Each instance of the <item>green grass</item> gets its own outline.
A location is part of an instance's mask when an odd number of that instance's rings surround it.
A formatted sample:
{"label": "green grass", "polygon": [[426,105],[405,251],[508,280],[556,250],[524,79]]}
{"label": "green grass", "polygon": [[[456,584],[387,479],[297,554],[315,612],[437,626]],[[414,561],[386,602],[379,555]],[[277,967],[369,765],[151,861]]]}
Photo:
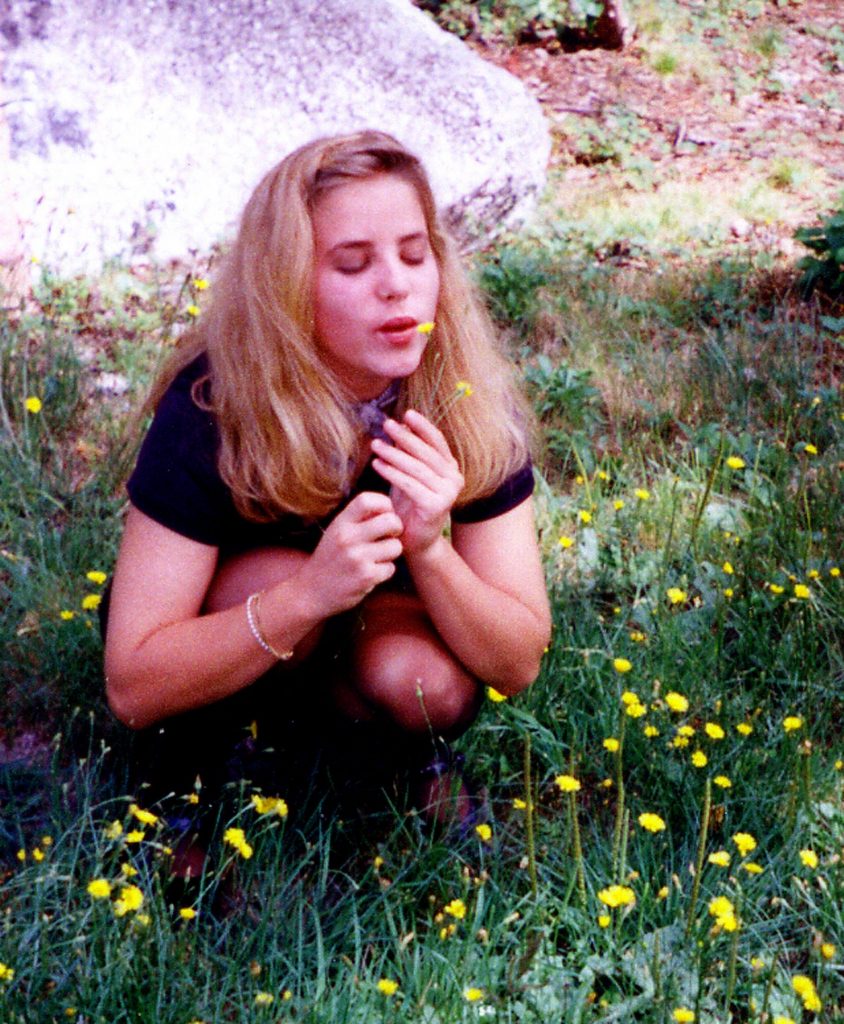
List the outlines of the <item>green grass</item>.
{"label": "green grass", "polygon": [[[52,1022],[409,1021],[629,1021],[662,1024],[684,1007],[700,1022],[833,1019],[844,1010],[844,879],[840,858],[844,829],[842,497],[844,437],[841,342],[814,305],[799,300],[794,271],[731,250],[696,253],[689,240],[702,215],[675,229],[679,253],[656,260],[655,227],[643,228],[641,250],[632,263],[602,255],[597,219],[585,215],[572,232],[511,239],[478,260],[478,273],[535,401],[545,446],[535,499],[554,614],[554,633],[538,683],[513,701],[489,702],[461,744],[476,777],[489,791],[491,839],[432,835],[398,794],[349,807],[329,789],[286,794],[289,816],[258,815],[246,787],[221,803],[214,856],[201,880],[181,894],[168,885],[169,846],[177,839],[165,816],[184,809],[187,794],[176,793],[137,843],[126,839],[138,823],[122,767],[123,742],[104,711],[96,612],[81,603],[102,586],[86,574],[113,567],[124,501],[121,485],[138,439],[129,416],[197,290],[183,279],[130,282],[117,271],[101,282],[46,280],[36,308],[0,329],[0,619],[6,720],[58,734],[44,759],[0,765],[0,975],[0,1019],[11,1024]],[[825,1009],[813,1019],[792,986],[794,976],[810,977]],[[99,372],[124,373],[130,390],[117,396],[95,389]],[[739,927],[719,927],[709,908],[716,896],[730,899]],[[241,827],[254,851],[248,861],[221,839],[225,827]],[[614,883],[629,888],[634,902],[611,909],[598,896]],[[137,885],[144,904],[118,917],[123,886]],[[221,914],[224,894],[235,882],[242,898],[236,914]],[[107,879],[113,892],[97,900],[86,889],[93,879]],[[666,828],[652,833],[638,823],[641,813],[658,814]],[[750,833],[757,847],[742,855],[733,836]],[[580,790],[563,793],[554,779],[575,776]],[[398,984],[392,996],[378,989],[384,979]],[[726,868],[708,860],[725,851]]]}

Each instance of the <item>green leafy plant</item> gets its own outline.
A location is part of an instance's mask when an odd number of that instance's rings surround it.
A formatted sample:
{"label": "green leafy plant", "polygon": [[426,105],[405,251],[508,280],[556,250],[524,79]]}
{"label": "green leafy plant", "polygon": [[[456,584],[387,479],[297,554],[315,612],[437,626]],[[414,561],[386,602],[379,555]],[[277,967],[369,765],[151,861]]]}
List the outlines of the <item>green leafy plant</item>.
{"label": "green leafy plant", "polygon": [[801,271],[800,286],[803,294],[807,296],[818,290],[832,297],[844,296],[844,208],[841,208],[819,226],[799,228],[793,236],[816,255],[803,257],[798,266]]}

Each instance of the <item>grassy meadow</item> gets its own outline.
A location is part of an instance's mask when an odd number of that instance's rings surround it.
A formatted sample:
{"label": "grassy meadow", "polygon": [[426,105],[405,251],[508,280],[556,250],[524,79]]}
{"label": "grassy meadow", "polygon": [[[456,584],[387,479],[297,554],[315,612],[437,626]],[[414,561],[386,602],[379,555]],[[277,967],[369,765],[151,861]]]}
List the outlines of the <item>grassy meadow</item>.
{"label": "grassy meadow", "polygon": [[[468,835],[431,832],[399,792],[351,808],[330,791],[258,794],[244,784],[220,808],[215,853],[201,879],[178,890],[167,880],[174,839],[168,820],[203,800],[201,787],[152,808],[125,784],[125,739],[103,705],[97,606],[119,542],[126,478],[139,439],[137,409],[161,358],[205,300],[214,265],[108,267],[98,279],[61,279],[41,267],[32,304],[0,320],[0,641],[3,687],[0,734],[38,736],[34,754],[13,750],[0,765],[0,1023],[8,1024],[222,1024],[246,1022],[594,1022],[783,1024],[844,1019],[844,501],[843,306],[800,290],[796,256],[776,256],[706,227],[706,203],[692,218],[670,215],[677,193],[619,188],[624,210],[569,207],[555,180],[533,227],[474,256],[474,269],[536,408],[540,426],[536,508],[555,623],[539,681],[514,700],[489,693],[478,722],[459,742],[473,777],[486,791],[487,821]],[[733,215],[718,200],[711,211],[720,224]]]}

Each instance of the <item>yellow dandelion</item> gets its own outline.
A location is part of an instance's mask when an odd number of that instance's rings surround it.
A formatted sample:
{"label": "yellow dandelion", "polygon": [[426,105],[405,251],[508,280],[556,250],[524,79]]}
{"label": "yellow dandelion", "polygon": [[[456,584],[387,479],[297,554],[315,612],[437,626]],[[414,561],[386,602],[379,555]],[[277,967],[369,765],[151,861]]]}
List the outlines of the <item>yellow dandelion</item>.
{"label": "yellow dandelion", "polygon": [[179,911],[179,916],[184,920],[189,921],[195,919],[197,915],[197,911],[191,907],[182,907]]}
{"label": "yellow dandelion", "polygon": [[207,279],[201,278],[195,278],[193,281],[193,286],[199,291],[203,291],[208,289],[209,283]]}
{"label": "yellow dandelion", "polygon": [[668,886],[662,886],[657,893],[657,899],[661,900],[666,899],[670,891]]}
{"label": "yellow dandelion", "polygon": [[643,632],[636,630],[630,632],[629,636],[631,641],[635,643],[644,643],[647,639],[645,634]]}
{"label": "yellow dandelion", "polygon": [[800,850],[799,854],[801,862],[804,866],[814,870],[818,867],[819,861],[818,857],[815,851],[809,848],[805,848]]}
{"label": "yellow dandelion", "polygon": [[729,932],[736,931],[739,925],[734,906],[730,900],[724,896],[719,896],[711,900],[708,907],[709,913],[716,919],[716,923],[724,930]]}
{"label": "yellow dandelion", "polygon": [[104,899],[110,896],[112,889],[110,882],[103,878],[94,879],[88,884],[87,889],[88,894],[95,899]]}
{"label": "yellow dandelion", "polygon": [[617,512],[625,507],[625,502],[621,499],[616,499],[613,503],[613,507]]}
{"label": "yellow dandelion", "polygon": [[756,862],[748,861],[742,864],[742,868],[748,873],[754,875],[760,874],[764,872],[764,868]]}
{"label": "yellow dandelion", "polygon": [[581,523],[586,524],[590,524],[592,521],[592,517],[591,513],[587,510],[579,510],[578,517]]}
{"label": "yellow dandelion", "polygon": [[798,584],[800,583],[794,585],[794,594],[795,598],[804,600],[811,598],[811,592],[809,587],[804,584]]}
{"label": "yellow dandelion", "polygon": [[702,768],[706,766],[708,762],[708,758],[704,752],[700,750],[695,750],[691,756],[691,762],[694,767],[698,768]]}
{"label": "yellow dandelion", "polygon": [[562,535],[559,539],[558,544],[565,550],[566,550],[572,547],[575,541],[571,537],[566,535]]}
{"label": "yellow dandelion", "polygon": [[43,408],[42,402],[37,396],[30,396],[25,399],[24,404],[26,411],[32,414],[38,414]]}
{"label": "yellow dandelion", "polygon": [[620,743],[618,739],[613,737],[608,737],[603,740],[603,747],[608,751],[612,753],[618,751],[620,747]]}
{"label": "yellow dandelion", "polygon": [[122,863],[120,866],[121,873],[124,877],[128,878],[135,877],[138,873],[136,868],[132,865],[128,863]]}
{"label": "yellow dandelion", "polygon": [[264,1007],[271,1005],[274,1001],[274,996],[272,993],[264,991],[260,991],[255,994],[254,1001],[254,1005]]}
{"label": "yellow dandelion", "polygon": [[435,327],[435,322],[432,321],[423,322],[418,324],[416,329],[418,333],[424,334],[428,334],[432,333]]}
{"label": "yellow dandelion", "polygon": [[155,825],[158,821],[158,817],[154,814],[146,810],[142,809],[134,803],[130,805],[129,811],[137,820],[146,825]]}
{"label": "yellow dandelion", "polygon": [[398,982],[392,979],[382,978],[377,983],[377,990],[384,995],[388,997],[395,995],[399,988]]}
{"label": "yellow dandelion", "polygon": [[634,493],[637,498],[641,501],[646,501],[650,500],[651,496],[650,491],[644,488],[637,488]]}
{"label": "yellow dandelion", "polygon": [[186,311],[188,315],[195,318],[199,316],[200,310],[197,305],[192,303],[186,307]]}
{"label": "yellow dandelion", "polygon": [[787,716],[783,721],[783,728],[785,732],[792,732],[800,729],[803,725],[803,719],[799,716]]}
{"label": "yellow dandelion", "polygon": [[734,575],[734,567],[729,561],[725,561],[722,566],[722,571],[727,575]]}
{"label": "yellow dandelion", "polygon": [[822,1009],[822,1004],[818,996],[813,982],[808,976],[802,975],[797,975],[792,977],[792,985],[795,991],[801,999],[806,1010],[817,1013]]}
{"label": "yellow dandelion", "polygon": [[59,616],[61,620],[66,621],[70,621],[74,619],[76,614],[74,611],[68,609],[64,609],[59,612]]}
{"label": "yellow dandelion", "polygon": [[517,810],[523,810],[527,809],[527,803],[524,799],[520,798],[514,798],[512,802],[513,808]]}
{"label": "yellow dandelion", "polygon": [[647,725],[643,730],[643,734],[648,738],[654,738],[660,735],[659,730],[656,726],[652,725]]}
{"label": "yellow dandelion", "polygon": [[721,867],[728,867],[731,861],[731,856],[728,851],[722,851],[716,851],[710,854],[707,859],[710,864]]}
{"label": "yellow dandelion", "polygon": [[607,914],[600,914],[597,918],[598,925],[602,928],[606,928],[610,925],[611,921],[611,916]]}
{"label": "yellow dandelion", "polygon": [[470,383],[466,381],[460,380],[455,385],[456,392],[458,397],[470,397],[473,393],[473,389]]}
{"label": "yellow dandelion", "polygon": [[463,996],[466,1001],[472,1003],[478,1002],[483,1000],[484,996],[483,990],[477,987],[467,987],[463,992]]}
{"label": "yellow dandelion", "polygon": [[15,973],[14,969],[0,961],[0,981],[7,982],[11,982],[14,978]]}
{"label": "yellow dandelion", "polygon": [[96,610],[102,601],[102,596],[98,594],[89,594],[84,596],[81,602],[81,607],[85,610]]}
{"label": "yellow dandelion", "polygon": [[616,657],[613,661],[613,666],[616,672],[620,674],[628,673],[633,667],[631,662],[625,658],[621,657]]}
{"label": "yellow dandelion", "polygon": [[289,811],[288,806],[283,799],[276,797],[264,797],[258,794],[252,794],[251,798],[251,802],[256,812],[262,815],[275,814],[282,818],[287,818]]}
{"label": "yellow dandelion", "polygon": [[555,783],[562,792],[578,792],[581,788],[581,783],[573,776],[566,774],[560,774],[555,777]]}
{"label": "yellow dandelion", "polygon": [[810,443],[806,443],[803,450],[808,454],[813,456],[818,454],[818,449],[814,444]]}
{"label": "yellow dandelion", "polygon": [[820,946],[820,951],[823,958],[827,960],[833,960],[836,954],[836,945],[827,941]]}
{"label": "yellow dandelion", "polygon": [[145,833],[140,830],[131,830],[125,834],[125,842],[128,844],[139,844],[145,839]]}
{"label": "yellow dandelion", "polygon": [[685,603],[689,597],[683,589],[672,587],[667,590],[666,594],[670,603],[674,605]]}
{"label": "yellow dandelion", "polygon": [[731,779],[725,775],[718,775],[713,779],[713,783],[720,788],[725,789],[731,788],[732,784]]}
{"label": "yellow dandelion", "polygon": [[831,577],[836,578],[840,577],[841,571],[839,567],[835,566],[835,567],[830,568],[829,573]]}
{"label": "yellow dandelion", "polygon": [[743,736],[747,736],[751,735],[753,731],[753,726],[746,722],[742,722],[735,725],[736,730],[739,734]]}
{"label": "yellow dandelion", "polygon": [[492,830],[489,824],[482,823],[475,826],[475,833],[482,842],[487,843],[491,842],[492,838]]}
{"label": "yellow dandelion", "polygon": [[635,893],[630,887],[614,884],[599,891],[597,895],[599,900],[609,907],[614,908],[630,905],[635,902]]}
{"label": "yellow dandelion", "polygon": [[97,585],[102,585],[107,580],[107,575],[105,572],[98,570],[91,570],[86,573],[86,578],[91,582]]}
{"label": "yellow dandelion", "polygon": [[744,460],[739,456],[731,455],[725,460],[728,467],[734,470],[739,470],[745,468],[746,464]]}
{"label": "yellow dandelion", "polygon": [[679,1024],[692,1024],[695,1019],[695,1015],[693,1011],[685,1007],[677,1007],[672,1012],[672,1019]]}
{"label": "yellow dandelion", "polygon": [[500,692],[492,686],[487,686],[486,691],[487,698],[494,703],[504,702],[508,699],[507,695]]}
{"label": "yellow dandelion", "polygon": [[725,733],[722,727],[716,723],[708,722],[705,725],[704,730],[709,738],[713,740],[720,740],[724,738]]}
{"label": "yellow dandelion", "polygon": [[143,904],[144,900],[143,893],[139,887],[134,885],[122,886],[119,898],[114,901],[113,908],[115,915],[119,917],[125,916],[127,913],[139,910]]}
{"label": "yellow dandelion", "polygon": [[682,726],[678,727],[677,731],[678,735],[689,738],[693,737],[695,734],[695,728],[687,724]]}
{"label": "yellow dandelion", "polygon": [[466,915],[466,905],[462,899],[456,898],[451,901],[443,908],[445,913],[458,920],[464,919]]}
{"label": "yellow dandelion", "polygon": [[688,698],[674,691],[670,691],[665,696],[665,701],[670,710],[679,713],[683,713],[687,711],[689,706]]}
{"label": "yellow dandelion", "polygon": [[757,843],[755,839],[751,834],[744,832],[738,832],[732,836],[732,840],[738,849],[741,856],[745,857],[757,847]]}
{"label": "yellow dandelion", "polygon": [[639,702],[629,703],[625,708],[625,713],[632,718],[639,718],[643,716],[647,713],[647,709],[645,705]]}
{"label": "yellow dandelion", "polygon": [[640,826],[650,832],[655,833],[663,830],[667,827],[664,821],[658,814],[647,812],[639,815],[638,820]]}

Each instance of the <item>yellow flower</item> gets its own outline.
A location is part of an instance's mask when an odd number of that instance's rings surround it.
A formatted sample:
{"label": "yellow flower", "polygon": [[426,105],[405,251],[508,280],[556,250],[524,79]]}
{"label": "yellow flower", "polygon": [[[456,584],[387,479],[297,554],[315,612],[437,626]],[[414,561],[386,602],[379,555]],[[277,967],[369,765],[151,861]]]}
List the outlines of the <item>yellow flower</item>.
{"label": "yellow flower", "polygon": [[59,614],[60,619],[64,621],[70,621],[74,618],[76,613],[74,611],[67,609],[62,609]]}
{"label": "yellow flower", "polygon": [[616,752],[619,750],[620,744],[617,738],[610,737],[603,740],[603,747],[610,752]]}
{"label": "yellow flower", "polygon": [[255,994],[254,1003],[257,1006],[268,1006],[272,1004],[274,1000],[274,996],[271,992],[260,991]]}
{"label": "yellow flower", "polygon": [[30,396],[25,399],[24,405],[27,412],[34,414],[38,414],[42,408],[42,402],[37,396]]}
{"label": "yellow flower", "polygon": [[628,705],[636,703],[640,703],[640,699],[636,693],[632,691],[624,691],[621,695],[621,700],[623,704]]}
{"label": "yellow flower", "polygon": [[700,750],[695,750],[691,756],[691,762],[694,767],[698,768],[702,768],[706,766],[708,762],[707,756]]}
{"label": "yellow flower", "polygon": [[653,738],[659,736],[659,729],[655,726],[651,725],[647,725],[643,731],[644,735],[648,738]]}
{"label": "yellow flower", "polygon": [[708,863],[721,867],[728,867],[731,860],[731,855],[726,851],[715,851],[708,856]]}
{"label": "yellow flower", "polygon": [[688,725],[684,725],[677,728],[678,735],[689,738],[693,737],[695,734],[695,730],[692,726]]}
{"label": "yellow flower", "polygon": [[746,722],[743,722],[736,724],[736,731],[740,733],[743,737],[752,734],[753,730],[752,726]]}
{"label": "yellow flower", "polygon": [[610,477],[604,470],[600,470],[596,473],[596,477],[600,480],[605,482],[609,481]]}
{"label": "yellow flower", "polygon": [[720,788],[725,789],[731,788],[732,784],[730,778],[725,775],[717,775],[713,780],[714,784]]}
{"label": "yellow flower", "polygon": [[382,978],[377,983],[377,987],[378,991],[388,997],[392,996],[398,991],[399,987],[398,982],[392,979]]}
{"label": "yellow flower", "polygon": [[126,844],[136,844],[142,842],[145,837],[145,833],[140,830],[133,830],[126,833],[125,840]]}
{"label": "yellow flower", "polygon": [[811,443],[806,443],[804,446],[804,450],[807,454],[812,455],[817,455],[818,451],[817,447]]}
{"label": "yellow flower", "polygon": [[140,888],[134,885],[122,886],[119,898],[114,902],[113,907],[116,916],[121,917],[130,912],[139,910],[144,901],[144,896]]}
{"label": "yellow flower", "polygon": [[655,833],[664,830],[666,826],[664,821],[658,814],[647,812],[639,815],[638,820],[640,826],[650,832]]}
{"label": "yellow flower", "polygon": [[725,896],[719,896],[711,900],[708,908],[711,915],[716,918],[716,923],[726,931],[732,932],[737,930],[739,923],[735,913],[735,908],[731,901]]}
{"label": "yellow flower", "polygon": [[202,278],[195,278],[193,282],[194,287],[199,291],[203,291],[208,289],[209,283],[206,279]]}
{"label": "yellow flower", "polygon": [[130,805],[129,811],[137,820],[146,825],[153,825],[157,823],[158,817],[154,814],[148,811],[142,809],[134,803]]}
{"label": "yellow flower", "polygon": [[783,721],[783,728],[786,732],[790,732],[798,730],[803,726],[803,719],[799,716],[787,716]]}
{"label": "yellow flower", "polygon": [[503,694],[493,687],[488,685],[486,689],[487,698],[494,703],[498,703],[506,701],[508,699],[507,695]]}
{"label": "yellow flower", "polygon": [[679,588],[671,587],[666,592],[670,603],[674,605],[684,603],[687,601],[688,596],[686,592]]}
{"label": "yellow flower", "polygon": [[693,1011],[685,1007],[677,1007],[672,1012],[672,1017],[677,1024],[692,1024],[695,1019],[695,1015]]}
{"label": "yellow flower", "polygon": [[466,1001],[472,1003],[482,1001],[484,997],[484,993],[483,990],[477,987],[469,987],[463,990],[463,996]]}
{"label": "yellow flower", "polygon": [[746,464],[742,458],[732,455],[725,460],[728,467],[734,470],[744,469]]}
{"label": "yellow flower", "polygon": [[628,660],[622,657],[618,657],[613,660],[613,666],[616,672],[620,674],[624,674],[628,672],[632,669],[632,663]]}
{"label": "yellow flower", "polygon": [[764,869],[762,866],[755,862],[748,861],[741,866],[750,874],[759,874],[763,873]]}
{"label": "yellow flower", "polygon": [[93,570],[86,573],[86,578],[95,584],[102,585],[107,580],[107,574],[99,570]]}
{"label": "yellow flower", "polygon": [[818,579],[820,576],[820,572],[816,569],[810,569],[807,574],[808,578],[813,579]]}
{"label": "yellow flower", "polygon": [[632,889],[626,886],[615,884],[599,891],[597,895],[600,901],[612,908],[629,905],[635,902],[635,895]]}
{"label": "yellow flower", "polygon": [[607,914],[602,914],[598,916],[597,921],[598,925],[602,928],[606,928],[610,925],[611,921],[611,916]]}
{"label": "yellow flower", "polygon": [[104,899],[110,896],[112,888],[110,883],[104,878],[91,880],[87,887],[87,891],[90,896],[95,899]]}
{"label": "yellow flower", "polygon": [[725,574],[730,575],[734,574],[734,568],[729,561],[725,561],[722,566],[722,570]]}
{"label": "yellow flower", "polygon": [[773,1024],[796,1024],[793,1018],[785,1015],[776,1015],[773,1019]]}
{"label": "yellow flower", "polygon": [[686,737],[681,735],[677,735],[672,742],[672,745],[676,748],[680,749],[688,747],[689,743],[689,739]]}
{"label": "yellow flower", "polygon": [[643,632],[636,630],[631,631],[629,635],[631,640],[635,643],[644,643],[646,640],[646,636]]}
{"label": "yellow flower", "polygon": [[784,592],[784,587],[774,583],[772,583],[768,586],[772,594],[779,595]]}
{"label": "yellow flower", "polygon": [[224,832],[223,841],[234,848],[244,859],[250,859],[253,854],[253,847],[246,841],[244,832],[241,828],[230,827]]}
{"label": "yellow flower", "polygon": [[613,503],[613,508],[617,511],[623,509],[625,505],[624,501],[620,499],[616,499]]}
{"label": "yellow flower", "polygon": [[688,710],[689,703],[687,698],[676,692],[670,691],[665,696],[665,701],[670,710],[678,713],[682,713]]}
{"label": "yellow flower", "polygon": [[625,713],[630,717],[634,718],[638,718],[643,716],[647,713],[647,709],[645,705],[637,701],[633,703],[628,704],[625,709]]}
{"label": "yellow flower", "polygon": [[466,906],[462,899],[456,898],[451,901],[443,908],[445,913],[459,920],[465,919],[466,913]]}
{"label": "yellow flower", "polygon": [[821,955],[827,960],[831,960],[835,957],[836,951],[836,946],[832,943],[827,942],[822,944],[820,948]]}
{"label": "yellow flower", "polygon": [[577,779],[570,775],[566,774],[562,774],[555,777],[555,783],[562,792],[578,792],[581,788],[581,784]]}
{"label": "yellow flower", "polygon": [[456,929],[456,925],[452,923],[440,929],[439,938],[444,941],[451,937],[455,933]]}
{"label": "yellow flower", "polygon": [[102,598],[100,594],[89,594],[82,599],[81,606],[84,610],[93,610],[97,609],[101,602]]}
{"label": "yellow flower", "polygon": [[737,847],[741,856],[745,857],[757,847],[757,843],[755,839],[751,834],[743,832],[738,832],[732,836],[732,840]]}
{"label": "yellow flower", "polygon": [[734,592],[733,588],[725,588],[723,591],[724,596],[730,599],[734,596]]}
{"label": "yellow flower", "polygon": [[794,597],[800,599],[809,599],[811,595],[811,592],[809,587],[803,584],[795,584],[794,589]]}
{"label": "yellow flower", "polygon": [[286,818],[289,812],[288,806],[283,799],[276,797],[264,797],[258,794],[252,794],[251,799],[252,804],[257,813],[262,815],[275,813],[282,818]]}
{"label": "yellow flower", "polygon": [[815,851],[811,849],[806,848],[800,850],[799,856],[803,866],[813,869],[817,869],[819,861]]}
{"label": "yellow flower", "polygon": [[525,800],[520,798],[514,798],[512,802],[513,808],[517,810],[524,810],[527,808],[527,804]]}
{"label": "yellow flower", "polygon": [[194,317],[198,317],[200,312],[199,307],[195,304],[191,304],[186,307],[186,311],[189,316]]}
{"label": "yellow flower", "polygon": [[812,1012],[818,1012],[823,1008],[813,983],[809,977],[804,975],[797,975],[792,978],[792,986],[803,1002],[804,1008]]}
{"label": "yellow flower", "polygon": [[489,824],[482,823],[475,826],[475,832],[482,842],[487,843],[491,841],[492,837],[492,830]]}
{"label": "yellow flower", "polygon": [[473,389],[469,382],[460,380],[455,385],[456,392],[458,397],[470,397],[473,393]]}
{"label": "yellow flower", "polygon": [[642,501],[646,501],[650,500],[651,495],[647,489],[643,488],[637,488],[634,493],[637,498]]}
{"label": "yellow flower", "polygon": [[193,920],[197,915],[196,909],[189,907],[182,907],[179,911],[180,917],[184,920]]}
{"label": "yellow flower", "polygon": [[0,981],[11,982],[13,979],[15,974],[14,969],[5,964],[0,961]]}
{"label": "yellow flower", "polygon": [[574,540],[570,537],[565,535],[560,536],[558,543],[565,550],[569,549],[574,544]]}
{"label": "yellow flower", "polygon": [[429,321],[428,322],[424,322],[417,325],[417,331],[422,334],[430,334],[434,330],[435,326],[435,322]]}
{"label": "yellow flower", "polygon": [[592,516],[590,512],[586,510],[579,510],[578,517],[581,523],[585,524],[589,524],[592,520]]}
{"label": "yellow flower", "polygon": [[830,576],[834,578],[840,577],[841,573],[840,568],[836,567],[832,567],[829,571]]}
{"label": "yellow flower", "polygon": [[669,890],[668,886],[662,886],[657,893],[657,898],[661,900],[666,898],[669,894]]}
{"label": "yellow flower", "polygon": [[104,829],[104,835],[106,839],[115,840],[121,836],[123,831],[123,827],[120,821],[114,820],[111,824]]}
{"label": "yellow flower", "polygon": [[128,863],[122,863],[120,866],[121,873],[124,877],[128,878],[136,876],[138,872],[134,867],[134,866]]}
{"label": "yellow flower", "polygon": [[709,722],[705,724],[705,731],[708,737],[713,740],[720,740],[724,738],[725,733],[722,727],[716,723]]}

